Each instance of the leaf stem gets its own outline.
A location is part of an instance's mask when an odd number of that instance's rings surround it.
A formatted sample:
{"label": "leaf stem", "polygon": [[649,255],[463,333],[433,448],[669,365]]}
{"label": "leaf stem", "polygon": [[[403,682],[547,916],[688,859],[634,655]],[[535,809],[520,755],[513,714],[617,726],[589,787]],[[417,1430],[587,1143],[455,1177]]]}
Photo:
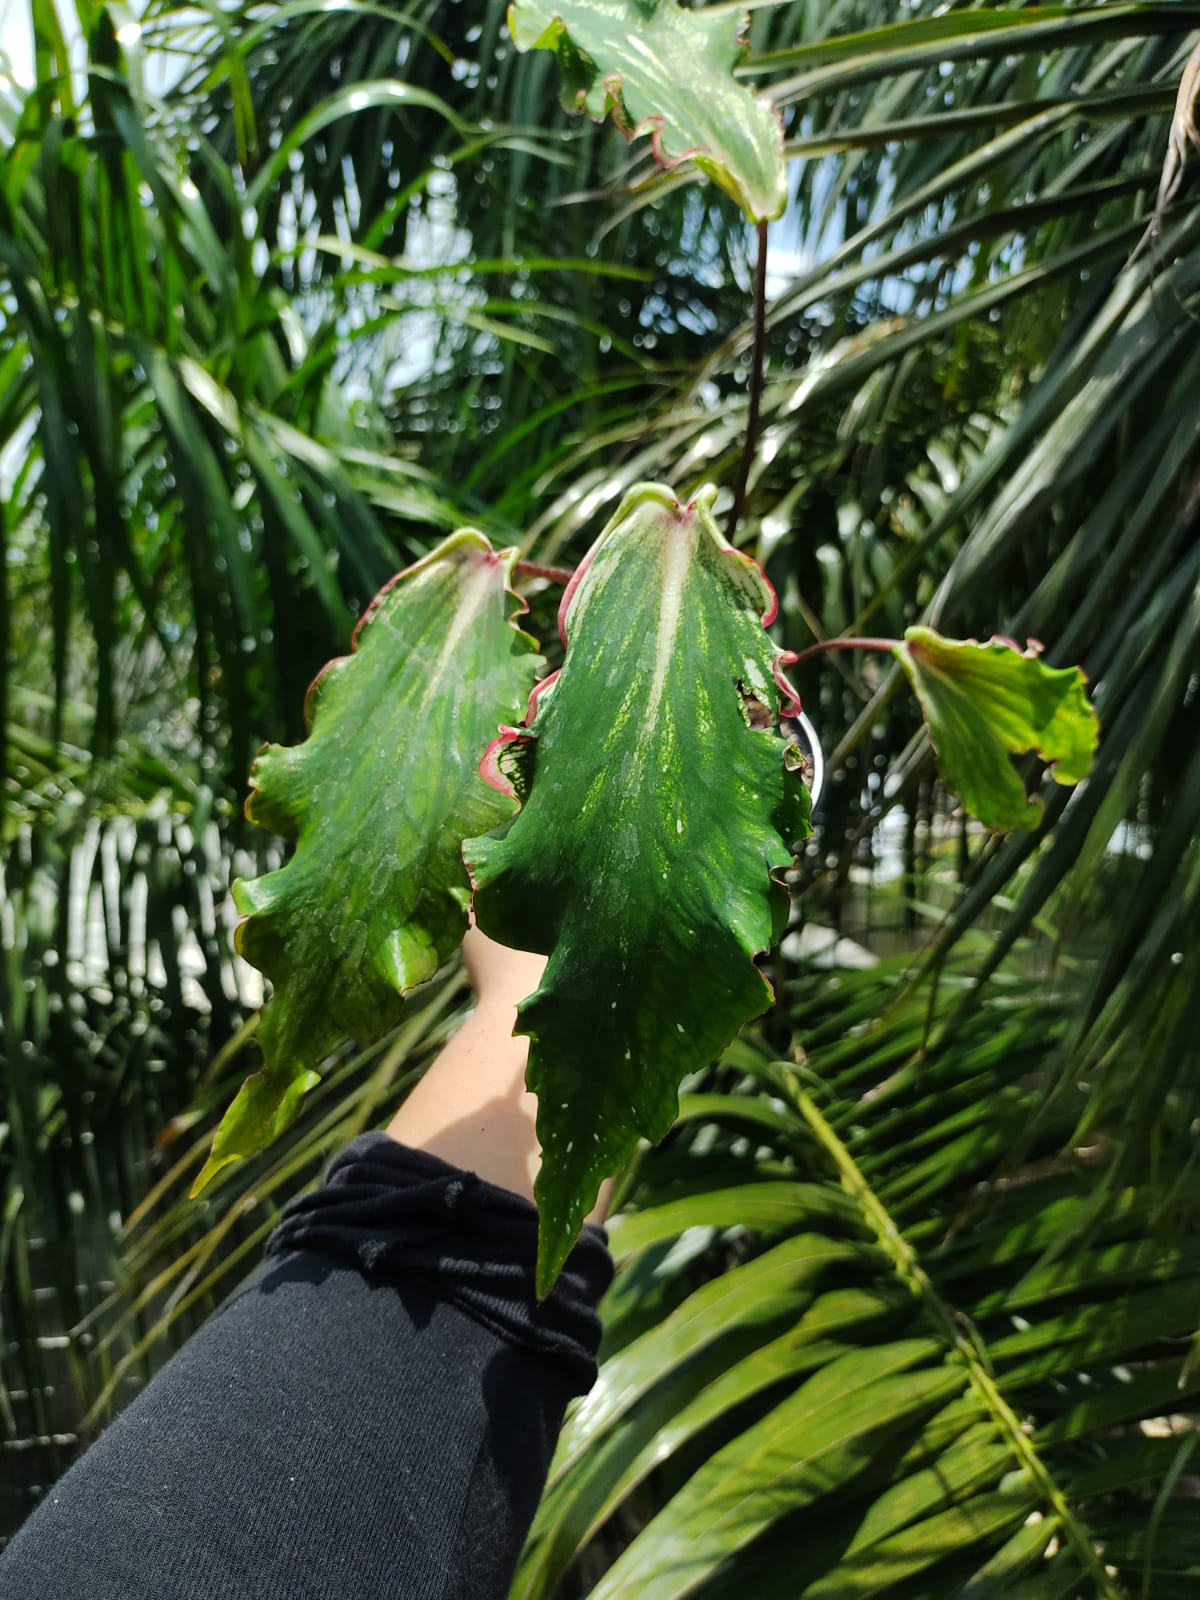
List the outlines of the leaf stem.
{"label": "leaf stem", "polygon": [[824,653],[842,650],[863,650],[891,652],[901,641],[888,638],[839,636],[814,643],[798,653],[789,665],[797,665]]}
{"label": "leaf stem", "polygon": [[544,579],[551,583],[566,587],[573,575],[573,569],[541,564],[525,560],[518,560],[514,567],[515,574],[523,577]]}
{"label": "leaf stem", "polygon": [[972,1390],[1029,1479],[1051,1508],[1083,1571],[1091,1578],[1097,1595],[1107,1600],[1122,1600],[1122,1591],[1107,1574],[1088,1529],[1077,1516],[1036,1445],[1002,1393],[983,1357],[962,1330],[957,1313],[941,1296],[914,1249],[845,1146],[791,1070],[786,1074],[793,1102],[836,1169],[843,1189],[857,1201],[896,1273],[923,1306],[946,1341],[964,1363]]}
{"label": "leaf stem", "polygon": [[726,534],[727,539],[732,543],[745,508],[749,476],[757,444],[765,364],[766,273],[768,246],[768,224],[764,221],[757,223],[758,245],[753,294],[753,341],[747,422],[742,454]]}

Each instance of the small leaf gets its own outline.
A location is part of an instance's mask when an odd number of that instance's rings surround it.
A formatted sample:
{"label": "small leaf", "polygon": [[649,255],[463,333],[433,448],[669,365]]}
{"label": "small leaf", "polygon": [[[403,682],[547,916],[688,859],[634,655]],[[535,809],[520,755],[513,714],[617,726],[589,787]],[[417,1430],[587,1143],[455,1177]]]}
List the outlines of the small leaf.
{"label": "small leaf", "polygon": [[626,1160],[641,1137],[658,1141],[676,1116],[678,1081],[719,1053],[744,1021],[766,1009],[773,994],[752,959],[776,940],[786,919],[787,893],[778,879],[808,827],[808,797],[798,770],[798,753],[777,731],[780,700],[792,694],[776,675],[784,658],[764,631],[775,597],[757,565],[725,542],[711,515],[712,489],[685,506],[663,487],[642,485],[628,495],[571,582],[559,614],[569,641],[563,670],[536,690],[525,733],[510,732],[489,765],[498,782],[522,754],[528,799],[508,827],[464,845],[481,928],[504,943],[550,955],[541,986],[520,1006],[518,1031],[532,1037],[527,1080],[536,1095],[543,1162],[536,1189],[540,1214],[538,1291],[548,1292],[604,1177]]}
{"label": "small leaf", "polygon": [[237,948],[275,985],[257,1034],[267,1064],[244,1084],[217,1132],[213,1150],[192,1191],[196,1193],[228,1162],[263,1148],[292,1121],[323,1057],[343,1039],[373,1040],[399,1020],[405,992],[432,977],[464,936],[469,889],[461,858],[461,839],[509,816],[514,802],[483,782],[476,759],[501,724],[518,716],[539,664],[534,642],[511,622],[517,600],[508,587],[515,550],[496,554],[481,533],[462,529],[380,591],[357,626],[351,655],[331,662],[310,688],[306,708],[310,737],[299,747],[266,746],[252,767],[249,818],[295,841],[295,851],[284,868],[233,886],[234,901],[245,917],[237,929]]}
{"label": "small leaf", "polygon": [[1052,668],[1040,660],[1034,645],[1022,653],[1012,642],[995,638],[984,644],[945,639],[927,627],[911,627],[893,650],[918,695],[943,775],[969,812],[990,827],[1001,831],[1036,827],[1044,809],[1039,797],[1029,797],[1009,755],[1034,751],[1051,765],[1050,776],[1068,787],[1081,781],[1089,771],[1098,740],[1098,721],[1086,694],[1084,673],[1078,668]]}
{"label": "small leaf", "polygon": [[784,213],[787,197],[782,124],[772,103],[734,80],[733,73],[745,50],[737,19],[725,10],[712,13],[689,10],[669,0],[515,0],[509,10],[509,29],[519,51],[543,48],[556,52],[564,82],[564,104],[602,121],[609,113],[630,139],[650,131],[655,158],[667,169],[689,159],[735,199],[752,221],[770,220]]}

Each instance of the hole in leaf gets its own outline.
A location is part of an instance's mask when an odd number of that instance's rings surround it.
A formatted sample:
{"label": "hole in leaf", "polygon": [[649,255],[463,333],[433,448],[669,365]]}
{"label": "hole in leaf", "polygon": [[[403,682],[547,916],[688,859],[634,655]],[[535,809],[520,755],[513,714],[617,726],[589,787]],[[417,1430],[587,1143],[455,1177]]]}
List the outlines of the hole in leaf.
{"label": "hole in leaf", "polygon": [[759,729],[769,729],[774,726],[775,718],[770,708],[750,690],[746,686],[741,678],[735,678],[734,682],[741,699],[743,714],[749,727]]}

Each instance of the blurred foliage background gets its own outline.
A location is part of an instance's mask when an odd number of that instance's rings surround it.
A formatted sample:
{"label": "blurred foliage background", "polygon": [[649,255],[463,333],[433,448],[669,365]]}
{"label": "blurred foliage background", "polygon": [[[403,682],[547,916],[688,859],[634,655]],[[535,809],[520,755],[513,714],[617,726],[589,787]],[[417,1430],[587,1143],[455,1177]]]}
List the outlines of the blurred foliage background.
{"label": "blurred foliage background", "polygon": [[[1015,5],[755,0],[744,75],[776,97],[786,124],[792,203],[770,235],[767,392],[744,538],[779,587],[785,644],[930,620],[952,634],[1037,636],[1052,661],[1085,665],[1105,730],[1096,773],[1075,793],[1047,786],[1045,824],[1032,836],[985,838],[938,788],[914,709],[873,659],[841,654],[804,668],[800,685],[830,766],[818,830],[796,875],[796,926],[773,963],[781,1004],[687,1092],[677,1133],[625,1177],[601,1383],[571,1420],[514,1593],[609,1596],[1193,1596],[1200,1591],[1197,1143],[1200,1132],[1200,228],[1199,5],[1187,0]],[[0,705],[4,806],[0,890],[0,1538],[111,1413],[246,1272],[281,1206],[340,1141],[386,1116],[465,1004],[459,974],[446,971],[388,1039],[338,1059],[281,1145],[185,1202],[214,1123],[252,1060],[256,977],[232,957],[228,883],[277,849],[240,819],[245,771],[260,742],[299,738],[304,688],[383,580],[455,525],[470,522],[543,562],[573,563],[631,482],[732,486],[746,413],[753,240],[730,202],[691,172],[658,173],[645,146],[561,113],[551,57],[513,54],[498,0],[125,6],[32,0],[0,87]],[[545,638],[556,595],[535,581],[528,598]]]}

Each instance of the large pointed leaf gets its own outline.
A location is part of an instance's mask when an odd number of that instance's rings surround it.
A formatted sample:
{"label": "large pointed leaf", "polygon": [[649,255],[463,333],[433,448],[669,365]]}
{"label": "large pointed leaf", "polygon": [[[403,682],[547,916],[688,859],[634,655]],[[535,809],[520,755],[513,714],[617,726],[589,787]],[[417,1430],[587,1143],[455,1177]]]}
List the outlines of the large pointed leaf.
{"label": "large pointed leaf", "polygon": [[508,23],[517,49],[549,48],[556,53],[564,80],[564,100],[570,110],[584,110],[599,121],[609,114],[629,138],[651,131],[655,158],[670,168],[689,158],[737,201],[754,222],[780,217],[787,201],[782,124],[771,102],[734,80],[733,71],[744,51],[737,18],[724,10],[712,14],[685,9],[673,0],[513,0]]}
{"label": "large pointed leaf", "polygon": [[211,1156],[196,1183],[197,1191],[226,1163],[263,1147],[292,1120],[323,1056],[343,1038],[376,1038],[399,1019],[404,993],[431,977],[463,938],[469,890],[461,859],[461,839],[510,815],[513,801],[482,781],[476,760],[500,725],[518,715],[539,664],[534,641],[512,624],[515,599],[507,587],[515,552],[494,553],[481,533],[462,529],[384,588],[359,623],[351,655],[331,663],[312,685],[306,705],[309,738],[297,747],[267,746],[254,763],[248,817],[296,842],[284,868],[234,885],[239,949],[275,985],[257,1033],[267,1065],[244,1084],[218,1131]]}
{"label": "large pointed leaf", "polygon": [[529,797],[508,827],[465,845],[481,927],[503,942],[551,956],[541,986],[520,1008],[519,1030],[532,1038],[527,1080],[536,1094],[543,1163],[537,1186],[540,1214],[539,1285],[548,1289],[603,1179],[625,1160],[641,1137],[660,1140],[676,1115],[678,1081],[719,1053],[742,1023],[767,1007],[772,992],[752,960],[776,940],[786,911],[786,892],[777,880],[809,822],[798,754],[778,733],[780,654],[763,630],[775,600],[757,565],[727,544],[711,518],[712,489],[683,506],[662,486],[642,485],[627,497],[568,587],[560,615],[568,645],[564,668],[535,693],[530,730],[497,747],[492,762]]}
{"label": "large pointed leaf", "polygon": [[1050,776],[1063,785],[1077,784],[1088,773],[1098,740],[1098,721],[1086,694],[1084,674],[1077,668],[1052,668],[1039,659],[1034,647],[1022,653],[1012,642],[995,638],[984,644],[945,639],[928,627],[911,627],[893,650],[920,699],[943,775],[969,812],[991,827],[1002,831],[1036,826],[1044,810],[1039,797],[1029,797],[1009,755],[1035,751],[1051,765]]}

